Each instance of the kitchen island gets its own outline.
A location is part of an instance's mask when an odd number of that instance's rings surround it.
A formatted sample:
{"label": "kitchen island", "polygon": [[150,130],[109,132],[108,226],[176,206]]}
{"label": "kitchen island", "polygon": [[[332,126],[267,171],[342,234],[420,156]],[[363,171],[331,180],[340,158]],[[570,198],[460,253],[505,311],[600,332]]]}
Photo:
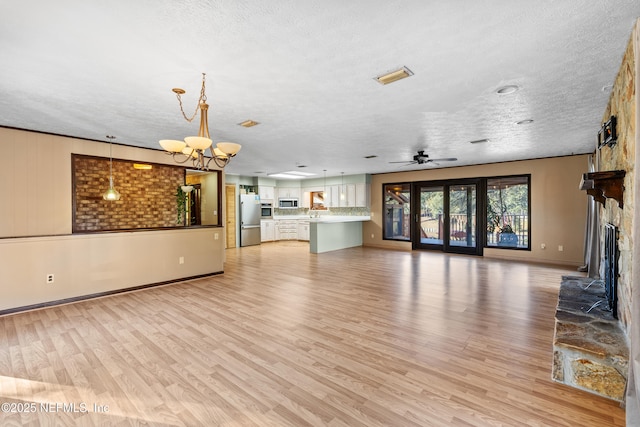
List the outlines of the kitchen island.
{"label": "kitchen island", "polygon": [[362,222],[371,220],[369,216],[322,216],[318,218],[310,218],[310,253],[320,253],[352,247],[361,246],[363,242],[362,229]]}

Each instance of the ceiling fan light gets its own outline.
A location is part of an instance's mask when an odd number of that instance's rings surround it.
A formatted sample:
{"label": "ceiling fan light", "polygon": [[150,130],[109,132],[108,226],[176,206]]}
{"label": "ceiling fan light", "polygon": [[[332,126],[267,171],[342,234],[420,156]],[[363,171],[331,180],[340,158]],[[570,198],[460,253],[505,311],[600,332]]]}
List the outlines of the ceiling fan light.
{"label": "ceiling fan light", "polygon": [[177,153],[182,152],[182,151],[186,145],[187,144],[183,141],[175,140],[160,140],[159,142],[163,149],[169,152]]}
{"label": "ceiling fan light", "polygon": [[208,138],[199,136],[191,136],[189,137],[185,137],[184,139],[187,145],[192,148],[196,150],[205,150],[212,145],[212,140]]}
{"label": "ceiling fan light", "polygon": [[241,145],[236,143],[230,142],[220,142],[216,144],[216,145],[218,149],[227,155],[231,157],[235,156],[240,150],[241,149]]}

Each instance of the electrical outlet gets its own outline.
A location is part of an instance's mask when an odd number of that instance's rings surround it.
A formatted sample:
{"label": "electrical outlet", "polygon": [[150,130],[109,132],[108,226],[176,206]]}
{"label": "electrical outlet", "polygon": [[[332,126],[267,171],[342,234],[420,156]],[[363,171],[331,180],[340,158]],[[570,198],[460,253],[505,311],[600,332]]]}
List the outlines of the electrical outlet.
{"label": "electrical outlet", "polygon": [[214,235],[214,240],[218,240],[219,239],[219,235],[220,234],[216,233]]}
{"label": "electrical outlet", "polygon": [[184,257],[182,256],[180,257],[179,258],[179,264],[184,264]]}
{"label": "electrical outlet", "polygon": [[54,282],[54,274],[47,274],[46,279],[46,283],[49,284],[53,284]]}
{"label": "electrical outlet", "polygon": [[374,235],[373,232],[371,235],[371,239],[374,239]]}
{"label": "electrical outlet", "polygon": [[546,245],[545,243],[541,243],[540,248],[542,249],[546,249]]}
{"label": "electrical outlet", "polygon": [[558,246],[558,251],[562,251],[561,252],[563,251],[563,246],[561,245]]}

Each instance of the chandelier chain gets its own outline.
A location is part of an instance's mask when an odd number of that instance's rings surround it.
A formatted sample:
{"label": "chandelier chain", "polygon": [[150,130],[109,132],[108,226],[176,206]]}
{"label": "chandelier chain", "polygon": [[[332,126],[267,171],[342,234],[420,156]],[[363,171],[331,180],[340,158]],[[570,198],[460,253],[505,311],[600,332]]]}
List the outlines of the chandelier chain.
{"label": "chandelier chain", "polygon": [[200,109],[200,103],[206,103],[207,98],[205,92],[205,79],[206,73],[202,73],[202,85],[199,99],[197,104],[196,109],[191,117],[187,117],[183,107],[183,103],[181,98],[181,94],[178,92],[176,92],[176,96],[179,102],[181,112],[183,116],[188,122],[192,122],[197,115]]}

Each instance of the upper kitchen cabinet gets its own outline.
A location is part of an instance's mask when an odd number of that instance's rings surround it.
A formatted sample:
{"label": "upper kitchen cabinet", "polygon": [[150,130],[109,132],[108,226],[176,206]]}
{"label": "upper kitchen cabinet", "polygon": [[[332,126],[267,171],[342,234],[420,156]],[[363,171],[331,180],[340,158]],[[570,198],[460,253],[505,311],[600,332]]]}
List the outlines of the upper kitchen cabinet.
{"label": "upper kitchen cabinet", "polygon": [[259,188],[259,195],[261,200],[275,200],[275,187],[271,186],[264,186],[260,185]]}
{"label": "upper kitchen cabinet", "polygon": [[327,187],[328,193],[327,197],[330,207],[338,208],[336,207],[369,207],[369,185],[365,183],[359,183],[355,184],[333,185]]}
{"label": "upper kitchen cabinet", "polygon": [[355,184],[355,207],[370,207],[370,188],[369,184],[364,183]]}
{"label": "upper kitchen cabinet", "polygon": [[278,199],[283,198],[294,198],[299,199],[301,195],[301,189],[298,187],[279,187],[275,190],[277,190],[277,197]]}

